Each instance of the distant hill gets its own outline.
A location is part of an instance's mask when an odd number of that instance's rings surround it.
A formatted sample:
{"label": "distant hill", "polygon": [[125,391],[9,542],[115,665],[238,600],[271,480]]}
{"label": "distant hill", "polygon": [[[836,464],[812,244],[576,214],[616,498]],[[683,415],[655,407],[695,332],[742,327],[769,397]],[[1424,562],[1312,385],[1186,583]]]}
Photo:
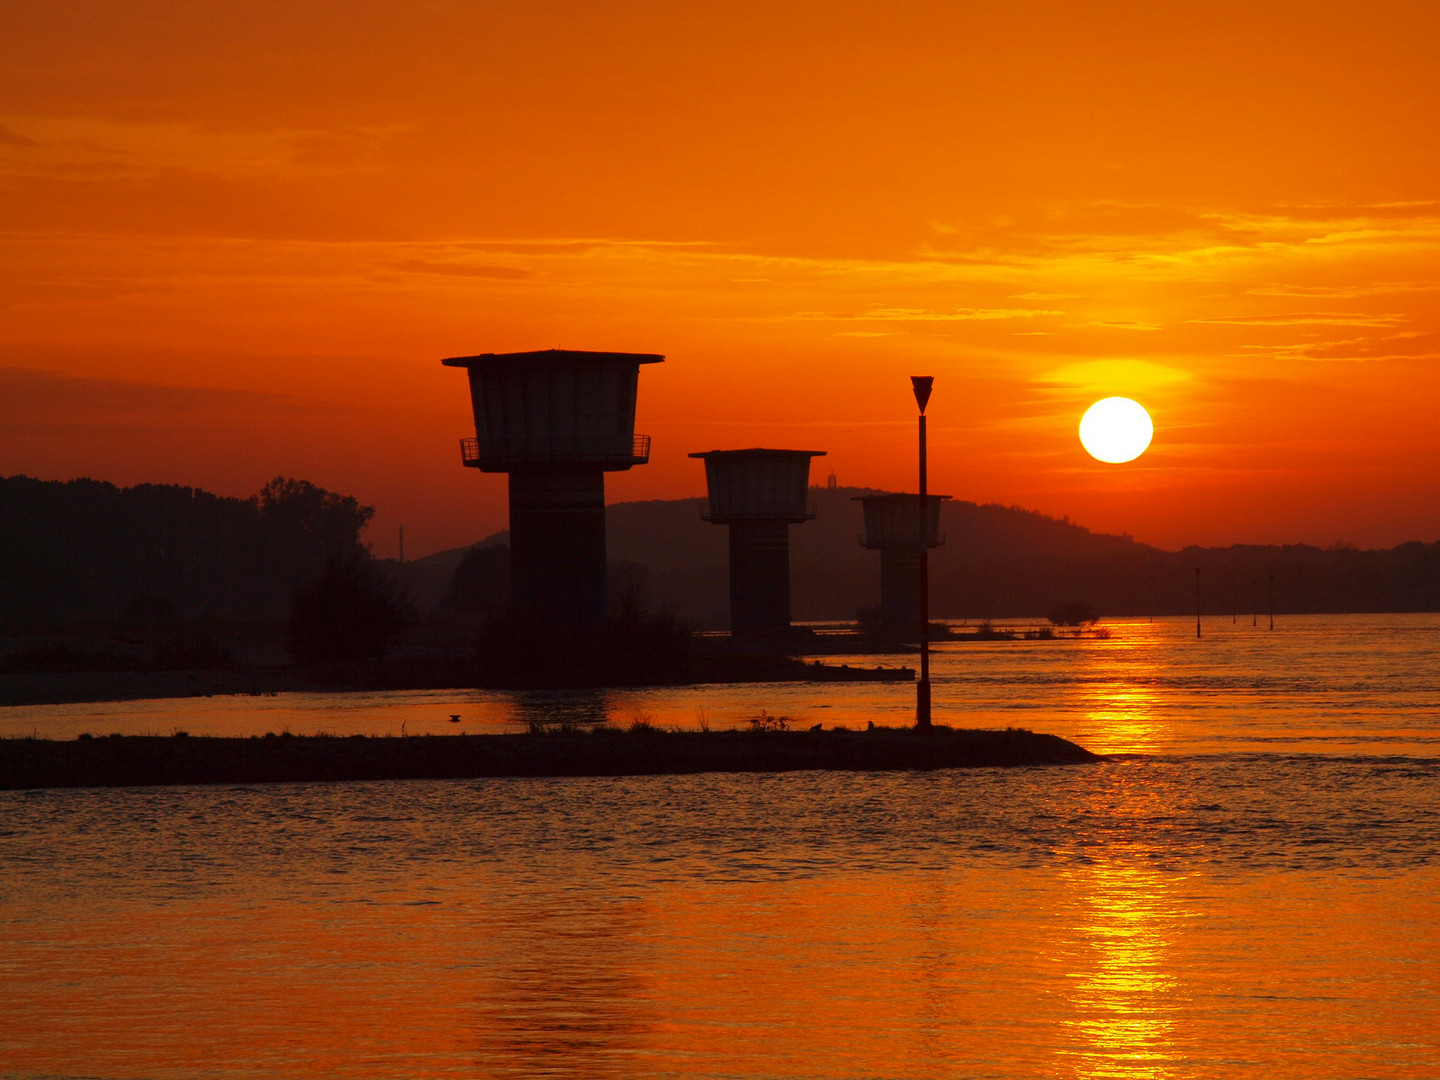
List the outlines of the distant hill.
{"label": "distant hill", "polygon": [[[1201,607],[1210,615],[1269,611],[1271,578],[1278,612],[1440,611],[1440,543],[1408,543],[1390,550],[1321,549],[1309,546],[1200,548],[1169,552],[1032,511],[955,499],[944,503],[941,521],[946,543],[931,554],[932,612],[939,618],[978,619],[1042,617],[1060,602],[1087,599],[1104,616],[1188,614],[1195,610],[1195,568],[1201,568]],[[639,582],[643,600],[652,607],[667,606],[702,625],[724,626],[727,603],[727,530],[701,520],[703,498],[619,503],[606,509],[610,560],[624,566],[626,580]],[[792,604],[796,620],[847,620],[879,599],[879,554],[860,547],[863,519],[857,497],[877,493],[870,488],[813,489],[817,510],[815,520],[791,527]],[[457,564],[465,549],[435,555],[426,573]],[[444,588],[432,585],[420,598],[443,596]],[[509,537],[499,532],[482,542],[505,543]]]}
{"label": "distant hill", "polygon": [[[948,499],[941,511],[946,544],[932,553],[933,608],[937,617],[994,617],[1004,614],[1045,613],[1057,600],[1026,600],[1022,610],[981,610],[998,604],[966,587],[967,568],[980,561],[1066,557],[1098,558],[1146,548],[1127,538],[1099,535],[1074,524],[1024,510]],[[648,600],[713,625],[723,625],[728,604],[728,529],[701,520],[705,499],[619,503],[606,511],[610,559],[644,565]],[[861,546],[864,524],[860,497],[881,493],[872,488],[812,488],[810,495],[818,510],[813,521],[791,526],[792,609],[796,620],[853,620],[858,609],[878,604],[880,555]]]}

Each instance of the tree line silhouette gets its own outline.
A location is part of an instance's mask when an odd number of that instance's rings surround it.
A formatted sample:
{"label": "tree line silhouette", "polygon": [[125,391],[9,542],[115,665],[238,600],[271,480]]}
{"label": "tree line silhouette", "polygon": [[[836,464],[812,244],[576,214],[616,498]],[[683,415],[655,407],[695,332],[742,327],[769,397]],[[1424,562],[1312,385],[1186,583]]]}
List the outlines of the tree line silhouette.
{"label": "tree line silhouette", "polygon": [[346,660],[380,654],[406,618],[404,597],[379,573],[359,535],[375,512],[355,499],[290,477],[277,477],[250,498],[232,498],[174,484],[142,484],[126,489],[97,480],[46,481],[11,476],[0,481],[0,616],[9,626],[101,619],[148,624],[176,619],[289,619],[291,652],[301,661]]}
{"label": "tree line silhouette", "polygon": [[[508,552],[494,545],[381,568],[359,539],[374,509],[301,479],[277,477],[250,498],[223,497],[191,487],[146,484],[125,488],[97,480],[50,481],[14,476],[0,479],[0,620],[11,626],[72,620],[287,619],[342,640],[367,611],[373,627],[337,648],[358,655],[375,649],[375,622],[391,637],[406,604],[387,576],[408,580],[432,564],[446,567],[434,596],[417,587],[422,606],[483,614],[501,611],[507,606]],[[1102,617],[1194,613],[1196,567],[1206,615],[1265,613],[1273,590],[1276,611],[1287,612],[1440,611],[1440,543],[1410,542],[1384,551],[1302,545],[1192,548],[1173,553],[1018,508],[950,501],[942,512],[946,544],[932,553],[932,610],[937,618],[1043,618],[1059,604],[1084,600]],[[699,518],[699,499],[619,503],[606,516],[616,591],[704,626],[724,618],[725,538]],[[859,547],[861,489],[813,490],[821,511],[815,521],[793,529],[792,554],[796,618],[848,620],[876,600],[877,560]],[[307,623],[294,603],[308,599],[317,615]]]}

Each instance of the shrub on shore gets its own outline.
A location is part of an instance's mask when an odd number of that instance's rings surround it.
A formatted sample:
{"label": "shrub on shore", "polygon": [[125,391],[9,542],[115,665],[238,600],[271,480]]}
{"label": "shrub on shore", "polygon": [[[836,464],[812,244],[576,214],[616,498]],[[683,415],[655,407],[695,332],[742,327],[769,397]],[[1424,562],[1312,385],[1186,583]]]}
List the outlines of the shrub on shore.
{"label": "shrub on shore", "polygon": [[1100,619],[1094,604],[1084,600],[1073,600],[1055,605],[1051,610],[1048,617],[1050,622],[1055,626],[1078,627],[1096,622]]}
{"label": "shrub on shore", "polygon": [[382,658],[413,616],[413,606],[400,588],[382,574],[369,555],[351,554],[330,559],[318,576],[293,591],[287,643],[292,657],[300,663],[334,664]]}
{"label": "shrub on shore", "polygon": [[513,688],[549,688],[611,686],[675,685],[693,681],[695,672],[691,630],[668,613],[647,613],[634,604],[624,604],[618,612],[593,627],[573,627],[512,611],[487,619],[480,629],[475,676],[482,686]]}

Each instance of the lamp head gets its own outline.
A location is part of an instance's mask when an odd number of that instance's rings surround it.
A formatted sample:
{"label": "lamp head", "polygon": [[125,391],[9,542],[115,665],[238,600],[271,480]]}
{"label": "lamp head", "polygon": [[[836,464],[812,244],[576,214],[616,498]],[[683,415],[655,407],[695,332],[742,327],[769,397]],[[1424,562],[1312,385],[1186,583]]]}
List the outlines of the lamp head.
{"label": "lamp head", "polygon": [[932,390],[933,376],[911,376],[913,391],[921,414],[923,415]]}

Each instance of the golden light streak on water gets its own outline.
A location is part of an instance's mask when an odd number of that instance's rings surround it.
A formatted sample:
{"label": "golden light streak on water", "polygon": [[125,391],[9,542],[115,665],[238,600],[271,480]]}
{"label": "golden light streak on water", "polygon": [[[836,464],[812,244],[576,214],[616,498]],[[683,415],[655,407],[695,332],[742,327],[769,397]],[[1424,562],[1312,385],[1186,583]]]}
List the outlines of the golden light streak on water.
{"label": "golden light streak on water", "polygon": [[1084,745],[1096,753],[1154,753],[1170,739],[1169,727],[1160,720],[1164,704],[1155,688],[1160,674],[1154,646],[1155,628],[1152,624],[1137,623],[1127,627],[1125,635],[1085,643],[1080,653],[1081,675],[1075,687],[1076,705],[1083,716]]}
{"label": "golden light streak on water", "polygon": [[1071,1004],[1073,1015],[1065,1024],[1077,1038],[1077,1076],[1099,1080],[1167,1080],[1175,1074],[1167,1063],[1174,1059],[1174,1019],[1181,990],[1171,946],[1181,918],[1171,899],[1171,882],[1154,868],[1135,862],[1106,860],[1068,868],[1065,877],[1083,900],[1077,908],[1087,915],[1074,932],[1080,964],[1072,974]]}
{"label": "golden light streak on water", "polygon": [[1155,752],[1162,743],[1166,732],[1164,726],[1155,719],[1156,696],[1144,688],[1119,684],[1088,688],[1083,693],[1086,726],[1090,733],[1084,744],[1094,752],[1103,754]]}

